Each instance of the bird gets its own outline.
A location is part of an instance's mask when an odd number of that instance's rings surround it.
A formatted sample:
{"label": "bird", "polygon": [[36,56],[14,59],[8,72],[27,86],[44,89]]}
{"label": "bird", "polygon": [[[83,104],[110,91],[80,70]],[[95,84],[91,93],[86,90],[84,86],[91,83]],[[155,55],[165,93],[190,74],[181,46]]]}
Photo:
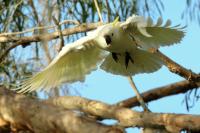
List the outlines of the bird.
{"label": "bird", "polygon": [[113,22],[105,24],[90,32],[85,36],[71,43],[65,45],[62,49],[49,65],[41,71],[30,77],[24,80],[20,83],[16,89],[19,93],[26,93],[41,90],[48,91],[52,88],[54,88],[64,83],[71,83],[79,81],[82,82],[84,81],[87,75],[98,68],[115,75],[128,76],[133,76],[140,73],[151,73],[156,71],[160,69],[164,64],[163,60],[157,55],[149,51],[151,49],[157,49],[163,46],[168,46],[179,43],[185,35],[184,28],[179,25],[171,26],[171,20],[168,19],[164,24],[162,17],[159,17],[154,24],[151,17],[146,18],[142,16],[139,16],[134,14],[126,19],[126,21],[120,21],[117,17]]}

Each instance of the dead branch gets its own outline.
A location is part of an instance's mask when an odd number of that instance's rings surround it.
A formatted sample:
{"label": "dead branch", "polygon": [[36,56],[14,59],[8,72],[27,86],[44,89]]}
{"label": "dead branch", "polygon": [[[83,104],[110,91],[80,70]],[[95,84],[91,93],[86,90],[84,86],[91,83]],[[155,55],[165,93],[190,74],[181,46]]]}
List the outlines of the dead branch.
{"label": "dead branch", "polygon": [[1,86],[0,89],[0,126],[2,126],[8,123],[10,124],[13,131],[16,131],[26,129],[36,133],[92,133],[120,133],[124,132],[120,129],[114,126],[107,126],[97,122],[84,116],[80,113],[67,110],[61,107],[55,106],[51,104],[48,104],[32,98],[28,98],[22,95],[18,94],[16,94],[5,88]]}
{"label": "dead branch", "polygon": [[[200,87],[200,85],[198,85],[194,83],[190,82],[186,80],[185,80],[183,81],[182,81],[174,83],[164,86],[152,89],[141,94],[145,102],[149,102],[155,100],[165,97],[175,95],[182,93],[184,93],[195,88],[196,88]],[[132,98],[127,99],[117,103],[116,105],[123,107],[133,107],[138,106],[140,105],[136,97],[132,97]]]}
{"label": "dead branch", "polygon": [[119,121],[119,125],[121,126],[128,127],[143,127],[158,128],[162,128],[164,127],[169,131],[170,128],[170,132],[174,132],[173,129],[180,130],[178,131],[185,130],[200,131],[200,124],[196,124],[200,122],[200,116],[198,115],[175,114],[164,114],[160,113],[142,112],[137,112],[127,108],[111,105],[106,104],[102,102],[91,100],[89,100],[85,98],[70,96],[63,96],[65,97],[60,97],[47,100],[46,102],[51,103],[55,105],[64,107],[67,109],[79,110],[85,112],[86,114],[90,114],[94,116],[100,117],[105,119],[115,119]]}

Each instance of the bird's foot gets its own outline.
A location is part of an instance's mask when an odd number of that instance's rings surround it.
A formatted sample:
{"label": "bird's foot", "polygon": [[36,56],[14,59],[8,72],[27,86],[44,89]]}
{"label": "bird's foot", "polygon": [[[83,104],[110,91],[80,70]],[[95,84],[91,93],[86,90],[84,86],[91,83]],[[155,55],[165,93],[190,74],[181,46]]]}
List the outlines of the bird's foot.
{"label": "bird's foot", "polygon": [[134,65],[134,61],[128,52],[125,52],[125,64],[127,70],[127,68],[130,60]]}

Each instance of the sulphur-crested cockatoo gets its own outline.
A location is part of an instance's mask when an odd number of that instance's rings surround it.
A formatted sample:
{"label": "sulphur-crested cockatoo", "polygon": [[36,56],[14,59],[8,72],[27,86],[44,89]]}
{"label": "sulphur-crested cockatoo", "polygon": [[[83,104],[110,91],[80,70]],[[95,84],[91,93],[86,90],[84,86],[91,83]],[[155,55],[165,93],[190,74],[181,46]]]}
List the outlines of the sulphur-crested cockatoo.
{"label": "sulphur-crested cockatoo", "polygon": [[164,25],[161,18],[158,19],[156,24],[153,24],[151,18],[145,19],[144,17],[133,15],[124,22],[120,22],[116,21],[99,27],[86,36],[81,38],[75,42],[65,45],[59,53],[55,58],[44,70],[29,78],[23,81],[17,89],[21,90],[18,92],[29,92],[43,89],[48,90],[61,84],[62,83],[70,83],[78,81],[84,81],[86,75],[95,70],[98,66],[102,69],[113,74],[127,76],[132,76],[139,73],[150,73],[155,71],[159,69],[163,64],[162,60],[155,54],[149,52],[148,50],[152,48],[159,48],[160,46],[164,46],[174,44],[180,42],[180,41],[184,35],[183,29],[176,26],[170,27],[171,22],[169,19]]}

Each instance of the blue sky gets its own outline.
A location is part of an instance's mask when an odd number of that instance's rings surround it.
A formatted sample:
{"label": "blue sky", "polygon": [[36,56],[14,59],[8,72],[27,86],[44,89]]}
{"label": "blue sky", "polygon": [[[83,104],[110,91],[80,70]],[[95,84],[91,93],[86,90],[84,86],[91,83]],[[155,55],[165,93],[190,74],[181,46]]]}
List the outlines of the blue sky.
{"label": "blue sky", "polygon": [[[118,76],[107,73],[102,70],[98,70],[87,76],[85,83],[78,83],[74,84],[72,88],[77,89],[81,96],[91,99],[97,100],[112,104],[131,97],[135,95],[131,87],[130,86],[126,77]],[[161,48],[161,51],[171,58],[185,67],[190,69],[195,72],[200,72],[200,62],[199,64],[200,51],[199,53],[200,46],[198,42],[200,29],[197,22],[193,22],[188,24],[188,26],[185,31],[186,31],[186,35],[180,44],[175,45],[168,47]],[[134,80],[141,93],[155,87],[166,85],[170,83],[173,83],[184,79],[168,71],[167,67],[163,67],[158,71],[151,74],[142,74],[134,76]],[[180,94],[180,95],[168,97],[154,101],[148,104],[150,109],[154,112],[182,113],[198,114],[200,110],[199,106],[200,106],[199,102],[196,102],[196,105],[188,113],[185,106],[182,102],[184,98],[184,94]],[[168,0],[162,0],[165,6],[165,10],[163,12],[163,16],[164,20],[168,19],[168,18],[172,20],[172,24],[176,25],[181,23],[184,27],[185,21],[181,19],[181,14],[185,6],[185,2],[178,0],[173,0],[173,2]],[[132,130],[131,128],[126,131],[131,132],[131,131],[140,132],[136,129]],[[137,110],[139,108],[134,108]]]}

